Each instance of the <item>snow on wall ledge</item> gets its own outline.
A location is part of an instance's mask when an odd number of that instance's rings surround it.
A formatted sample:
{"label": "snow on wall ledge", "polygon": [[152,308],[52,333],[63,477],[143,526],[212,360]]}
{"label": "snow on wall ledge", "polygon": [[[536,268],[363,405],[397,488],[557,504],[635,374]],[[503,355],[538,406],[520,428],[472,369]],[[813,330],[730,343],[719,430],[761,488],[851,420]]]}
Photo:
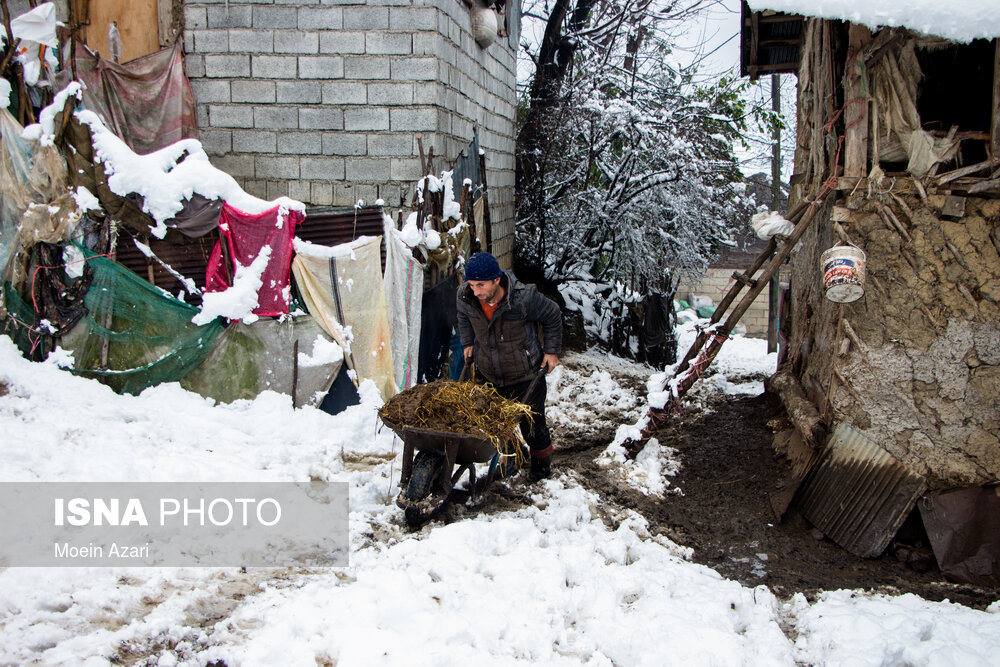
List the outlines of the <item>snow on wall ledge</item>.
{"label": "snow on wall ledge", "polygon": [[967,0],[959,2],[942,2],[938,0],[911,0],[904,2],[897,0],[812,0],[749,0],[750,7],[756,11],[768,9],[811,17],[846,20],[874,29],[881,26],[904,27],[929,35],[939,36],[953,41],[966,43],[978,38],[990,39],[1000,35],[1000,4],[994,0]]}
{"label": "snow on wall ledge", "polygon": [[[868,255],[865,297],[851,304],[840,305],[826,300],[818,269],[820,252],[833,245],[829,230],[808,232],[793,263],[793,327],[790,352],[801,357],[803,383],[817,401],[830,400],[834,421],[850,423],[914,471],[926,477],[932,489],[987,483],[1000,478],[1000,433],[997,428],[1000,390],[1000,257],[988,234],[1000,215],[1000,201],[969,197],[966,216],[957,222],[937,217],[944,200],[943,195],[931,195],[925,208],[916,196],[907,198],[913,211],[910,242],[905,242],[869,208],[858,211],[849,233]],[[839,347],[847,337],[839,323],[841,314],[857,334],[862,349],[852,343],[845,355]],[[961,256],[958,260],[949,245]]]}

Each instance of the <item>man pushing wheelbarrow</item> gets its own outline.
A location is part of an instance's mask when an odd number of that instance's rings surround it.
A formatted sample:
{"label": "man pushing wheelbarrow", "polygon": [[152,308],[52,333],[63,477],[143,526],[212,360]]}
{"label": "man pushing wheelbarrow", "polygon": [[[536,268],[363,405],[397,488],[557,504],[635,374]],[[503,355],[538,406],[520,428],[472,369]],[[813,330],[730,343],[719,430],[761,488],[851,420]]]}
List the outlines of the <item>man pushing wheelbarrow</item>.
{"label": "man pushing wheelbarrow", "polygon": [[[527,443],[530,454],[529,479],[535,481],[550,476],[552,445],[544,414],[546,391],[545,375],[559,364],[561,341],[561,314],[558,306],[531,287],[518,283],[510,273],[501,272],[494,256],[481,252],[470,259],[466,267],[466,280],[458,290],[458,319],[466,369],[476,382],[455,382],[440,380],[406,390],[389,400],[380,411],[380,418],[404,440],[403,465],[400,483],[403,489],[397,500],[411,526],[418,526],[446,505],[456,482],[467,471],[469,475],[469,490],[476,495],[494,479],[515,474],[523,461],[523,444]],[[477,484],[475,463],[490,463],[486,478]]]}
{"label": "man pushing wheelbarrow", "polygon": [[465,265],[466,281],[459,286],[457,294],[457,318],[465,362],[475,364],[476,374],[493,386],[500,395],[526,404],[531,407],[532,415],[522,421],[522,428],[530,453],[530,480],[535,481],[550,476],[553,447],[545,416],[546,383],[543,378],[532,383],[538,376],[550,372],[558,365],[562,339],[562,325],[560,307],[552,300],[540,294],[534,286],[518,283],[511,272],[502,270],[492,254],[483,252],[473,255]]}

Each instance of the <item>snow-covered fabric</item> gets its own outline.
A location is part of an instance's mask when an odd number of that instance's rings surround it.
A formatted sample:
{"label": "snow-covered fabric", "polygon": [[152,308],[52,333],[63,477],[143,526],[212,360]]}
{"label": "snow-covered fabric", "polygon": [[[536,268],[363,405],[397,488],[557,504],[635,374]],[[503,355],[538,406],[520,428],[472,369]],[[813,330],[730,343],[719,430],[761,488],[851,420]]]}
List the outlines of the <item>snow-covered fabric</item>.
{"label": "snow-covered fabric", "polygon": [[194,96],[189,82],[184,72],[181,45],[179,41],[172,47],[120,64],[99,57],[78,40],[76,48],[76,65],[77,79],[85,84],[83,95],[84,106],[101,116],[105,124],[136,153],[146,154],[181,140],[198,136]]}
{"label": "snow-covered fabric", "polygon": [[[290,294],[290,264],[292,256],[292,240],[296,226],[305,218],[303,212],[278,206],[261,214],[244,213],[227,204],[222,207],[219,224],[220,239],[210,256],[206,271],[206,292],[221,292],[233,284],[231,276],[235,275],[238,267],[250,267],[266,247],[270,256],[260,276],[261,285],[257,292],[257,304],[252,313],[259,316],[280,316],[288,313]],[[223,252],[223,241],[227,251]]]}
{"label": "snow-covered fabric", "polygon": [[[261,393],[268,390],[294,397],[295,407],[318,406],[334,381],[343,363],[343,353],[339,345],[329,339],[314,319],[308,315],[290,318],[260,320],[249,325],[238,322],[231,323],[218,337],[204,363],[181,380],[181,387],[225,403],[243,399],[254,399]],[[295,343],[298,343],[298,357],[294,356]]]}
{"label": "snow-covered fabric", "polygon": [[348,362],[357,373],[358,380],[372,379],[385,401],[396,393],[394,378],[392,348],[385,289],[381,269],[381,237],[363,237],[355,242],[329,247],[297,242],[293,268],[298,288],[311,314],[323,323],[323,328],[332,334],[339,331],[348,338],[349,348]]}
{"label": "snow-covered fabric", "polygon": [[773,211],[766,211],[754,215],[751,220],[751,226],[758,237],[763,240],[768,240],[775,235],[790,235],[794,230],[795,225],[783,217],[779,212]]}
{"label": "snow-covered fabric", "polygon": [[400,239],[390,219],[385,217],[386,256],[385,277],[386,299],[390,324],[395,384],[399,392],[416,384],[421,324],[421,306],[423,290],[423,265],[413,257],[412,252]]}

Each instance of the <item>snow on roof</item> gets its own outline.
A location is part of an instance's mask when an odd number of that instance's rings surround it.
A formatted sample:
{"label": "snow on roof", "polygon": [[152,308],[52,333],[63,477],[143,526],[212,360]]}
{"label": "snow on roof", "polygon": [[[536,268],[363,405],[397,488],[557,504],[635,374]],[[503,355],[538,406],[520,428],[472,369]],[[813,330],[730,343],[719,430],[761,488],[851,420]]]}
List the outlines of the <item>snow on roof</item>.
{"label": "snow on roof", "polygon": [[937,0],[840,0],[747,0],[754,11],[768,9],[807,16],[844,20],[874,28],[882,26],[905,27],[929,35],[939,36],[953,41],[966,43],[977,38],[991,38],[1000,36],[1000,3],[996,0],[955,0],[949,3]]}

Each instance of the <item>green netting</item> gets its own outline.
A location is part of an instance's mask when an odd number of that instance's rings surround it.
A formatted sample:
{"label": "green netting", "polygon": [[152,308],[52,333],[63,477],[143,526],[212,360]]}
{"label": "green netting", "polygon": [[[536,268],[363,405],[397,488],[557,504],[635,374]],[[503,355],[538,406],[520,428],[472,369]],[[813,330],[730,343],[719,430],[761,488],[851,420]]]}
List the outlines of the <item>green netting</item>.
{"label": "green netting", "polygon": [[29,304],[25,303],[16,290],[12,288],[9,282],[4,282],[3,287],[3,309],[0,309],[0,333],[4,334],[11,338],[24,356],[30,359],[41,359],[46,356],[44,338],[35,329],[35,311]]}
{"label": "green netting", "polygon": [[148,387],[165,382],[177,381],[202,363],[211,351],[213,342],[223,327],[221,319],[202,326],[195,326],[190,320],[199,310],[166,293],[107,258],[93,256],[85,250],[95,278],[84,298],[88,313],[81,321],[82,327],[62,339],[61,346],[73,350],[76,363],[74,373],[89,377],[98,377],[118,392],[137,393]]}

